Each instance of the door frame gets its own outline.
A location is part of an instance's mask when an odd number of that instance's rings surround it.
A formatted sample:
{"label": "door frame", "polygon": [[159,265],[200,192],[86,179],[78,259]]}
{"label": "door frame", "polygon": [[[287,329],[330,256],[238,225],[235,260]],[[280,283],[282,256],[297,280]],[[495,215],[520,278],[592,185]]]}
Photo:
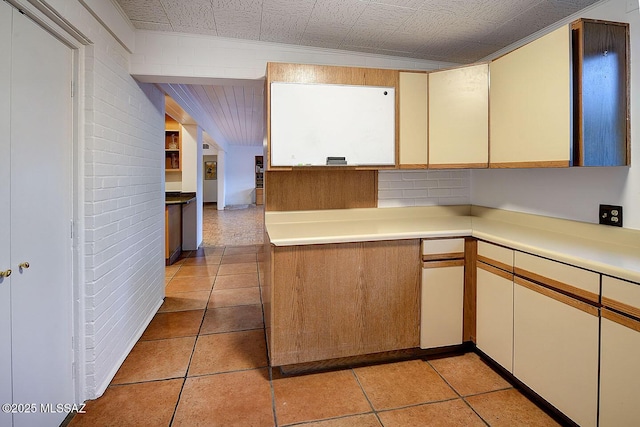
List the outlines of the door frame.
{"label": "door frame", "polygon": [[72,328],[69,332],[72,338],[73,348],[73,383],[75,402],[68,402],[79,404],[86,400],[86,359],[85,355],[86,337],[84,333],[85,323],[85,296],[83,284],[85,280],[84,249],[84,154],[85,150],[84,117],[85,77],[84,73],[86,56],[85,49],[91,42],[59,17],[52,9],[42,4],[37,0],[5,0],[9,5],[14,7],[50,34],[72,50],[72,76],[73,80],[71,162],[71,198],[72,222],[71,226],[72,240],[71,264],[69,268],[72,290]]}

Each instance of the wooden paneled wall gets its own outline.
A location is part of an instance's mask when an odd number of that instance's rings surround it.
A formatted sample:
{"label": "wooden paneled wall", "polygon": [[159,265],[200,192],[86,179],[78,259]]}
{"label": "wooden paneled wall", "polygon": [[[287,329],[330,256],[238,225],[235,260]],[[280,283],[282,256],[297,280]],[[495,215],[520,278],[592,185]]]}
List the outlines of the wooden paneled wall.
{"label": "wooden paneled wall", "polygon": [[265,211],[272,211],[335,209],[356,208],[368,208],[377,207],[377,170],[338,170],[322,169],[315,170],[267,171],[265,175]]}

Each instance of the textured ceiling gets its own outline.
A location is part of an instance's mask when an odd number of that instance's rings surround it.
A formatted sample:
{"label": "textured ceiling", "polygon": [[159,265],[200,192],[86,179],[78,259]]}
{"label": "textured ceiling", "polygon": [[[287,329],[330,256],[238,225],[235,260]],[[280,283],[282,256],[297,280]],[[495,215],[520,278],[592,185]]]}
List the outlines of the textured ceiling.
{"label": "textured ceiling", "polygon": [[598,1],[596,0],[181,0],[117,0],[136,28],[187,33],[208,34],[223,37],[339,49],[459,63],[474,62]]}
{"label": "textured ceiling", "polygon": [[[223,37],[345,50],[457,63],[472,63],[538,31],[598,1],[594,0],[116,0],[136,27],[142,29],[211,35]],[[237,86],[195,86],[188,87],[214,119],[227,144],[262,145],[263,95],[260,89]]]}

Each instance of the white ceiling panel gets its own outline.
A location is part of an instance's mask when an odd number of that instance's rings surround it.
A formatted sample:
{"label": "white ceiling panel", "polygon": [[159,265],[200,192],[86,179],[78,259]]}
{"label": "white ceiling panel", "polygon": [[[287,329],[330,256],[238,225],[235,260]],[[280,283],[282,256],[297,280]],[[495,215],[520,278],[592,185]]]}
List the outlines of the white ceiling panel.
{"label": "white ceiling panel", "polygon": [[218,35],[222,37],[237,38],[248,40],[260,40],[261,13],[259,11],[249,10],[215,9],[215,19]]}
{"label": "white ceiling panel", "polygon": [[[454,63],[473,63],[582,9],[603,0],[129,0],[110,0],[118,3],[136,28],[199,34],[209,34],[215,36],[338,49]],[[223,143],[250,145],[261,145],[263,137],[263,87],[252,82],[247,86],[240,83],[226,84],[222,86],[199,86],[181,85],[181,93],[190,93],[212,117],[224,139]]]}

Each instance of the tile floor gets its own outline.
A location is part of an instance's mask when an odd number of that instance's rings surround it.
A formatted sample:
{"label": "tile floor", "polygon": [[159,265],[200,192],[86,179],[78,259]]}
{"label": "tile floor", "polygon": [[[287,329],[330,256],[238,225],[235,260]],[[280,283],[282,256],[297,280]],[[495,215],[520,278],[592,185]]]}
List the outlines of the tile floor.
{"label": "tile floor", "polygon": [[[231,246],[214,246],[212,236],[204,249],[186,254],[175,264],[166,268],[166,297],[165,302],[127,358],[102,397],[87,403],[85,414],[77,414],[69,424],[75,427],[126,426],[239,426],[392,427],[429,426],[548,426],[559,425],[504,380],[473,353],[428,361],[414,360],[294,376],[282,376],[279,370],[268,367],[259,285],[262,254],[261,208],[225,216],[254,222],[247,232],[227,230],[224,237]],[[219,219],[205,220],[205,230],[220,226]]]}

